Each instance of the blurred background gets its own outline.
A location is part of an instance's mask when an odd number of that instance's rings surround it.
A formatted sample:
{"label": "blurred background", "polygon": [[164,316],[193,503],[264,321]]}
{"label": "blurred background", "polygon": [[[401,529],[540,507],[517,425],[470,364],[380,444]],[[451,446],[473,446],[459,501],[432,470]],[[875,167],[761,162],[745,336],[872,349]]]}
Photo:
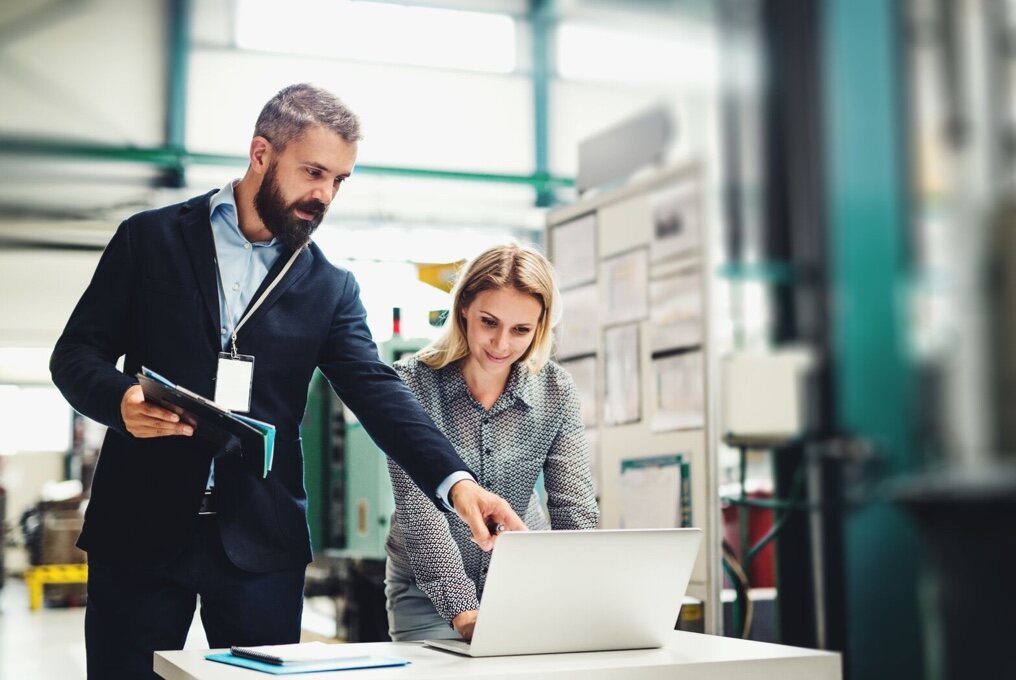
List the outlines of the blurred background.
{"label": "blurred background", "polygon": [[[1016,252],[1016,3],[1011,0],[480,0],[360,1],[322,0],[6,0],[0,7],[0,513],[3,522],[0,603],[0,676],[84,677],[82,554],[73,547],[103,429],[73,412],[49,381],[50,351],[118,222],[135,212],[187,199],[241,176],[255,119],[265,101],[284,85],[306,81],[331,89],[361,117],[364,133],[355,174],[344,186],[314,238],[332,262],[355,272],[382,357],[391,362],[437,335],[455,265],[490,245],[515,240],[539,244],[559,263],[578,244],[552,235],[585,211],[600,210],[599,245],[612,242],[604,207],[693,167],[701,232],[696,291],[701,291],[701,419],[690,425],[645,428],[647,449],[692,449],[693,514],[682,522],[703,527],[711,536],[678,625],[693,630],[840,651],[846,679],[1012,677],[1016,666],[1006,651],[1016,606]],[[309,573],[306,633],[322,639],[367,640],[383,638],[383,540],[390,503],[383,460],[321,380],[312,385],[305,430],[309,516],[317,558]],[[606,529],[625,525],[617,453],[609,419],[589,422]],[[609,370],[596,362],[590,409],[611,398]],[[763,424],[739,430],[729,404],[738,398]],[[790,427],[766,427],[773,399],[794,413]],[[654,382],[657,355],[643,345],[642,378]],[[49,565],[66,565],[65,581],[47,579]],[[187,646],[204,647],[197,626]]]}

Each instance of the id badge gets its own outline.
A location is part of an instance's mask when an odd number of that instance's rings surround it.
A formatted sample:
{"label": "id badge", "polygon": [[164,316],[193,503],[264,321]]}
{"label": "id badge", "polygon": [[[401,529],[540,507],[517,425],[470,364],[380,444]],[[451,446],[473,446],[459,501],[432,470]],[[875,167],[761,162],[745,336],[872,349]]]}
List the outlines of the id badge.
{"label": "id badge", "polygon": [[234,356],[228,352],[219,352],[217,375],[214,402],[229,410],[244,413],[249,412],[252,387],[254,356],[250,355],[238,355]]}

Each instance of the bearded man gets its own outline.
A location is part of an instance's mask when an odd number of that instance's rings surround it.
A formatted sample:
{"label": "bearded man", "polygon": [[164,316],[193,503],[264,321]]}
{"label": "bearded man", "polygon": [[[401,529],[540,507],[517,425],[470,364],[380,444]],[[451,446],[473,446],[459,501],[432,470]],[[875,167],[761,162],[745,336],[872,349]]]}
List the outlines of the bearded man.
{"label": "bearded man", "polygon": [[[190,201],[134,215],[118,226],[54,350],[50,364],[54,382],[77,411],[109,427],[95,473],[79,547],[88,552],[89,574],[85,632],[89,678],[153,678],[153,651],[182,648],[200,596],[202,623],[212,648],[299,642],[305,568],[311,559],[300,430],[311,376],[319,368],[375,441],[443,511],[456,511],[484,550],[494,543],[487,524],[522,530],[525,526],[504,500],[478,486],[470,471],[392,369],[379,360],[353,275],[330,264],[310,238],[354,166],[360,134],[358,118],[330,92],[303,83],[283,89],[265,105],[255,126],[245,177]],[[211,445],[174,413],[146,401],[135,377],[143,366],[226,407],[276,426],[274,461],[267,478],[243,463],[242,447]]]}

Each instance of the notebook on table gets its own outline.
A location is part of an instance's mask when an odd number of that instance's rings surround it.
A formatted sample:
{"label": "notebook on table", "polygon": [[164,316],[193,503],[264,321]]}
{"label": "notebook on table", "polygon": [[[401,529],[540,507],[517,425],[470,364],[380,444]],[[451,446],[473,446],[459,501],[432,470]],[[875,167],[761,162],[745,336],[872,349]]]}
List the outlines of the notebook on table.
{"label": "notebook on table", "polygon": [[579,531],[541,531],[505,533],[497,537],[471,643],[458,640],[425,640],[428,646],[475,657],[650,648],[662,647],[675,627],[702,537],[700,528]]}
{"label": "notebook on table", "polygon": [[306,643],[245,647],[235,646],[231,648],[229,653],[216,653],[205,656],[207,660],[233,665],[276,675],[386,667],[407,665],[409,661],[381,656],[356,654],[349,651],[345,645],[319,642]]}

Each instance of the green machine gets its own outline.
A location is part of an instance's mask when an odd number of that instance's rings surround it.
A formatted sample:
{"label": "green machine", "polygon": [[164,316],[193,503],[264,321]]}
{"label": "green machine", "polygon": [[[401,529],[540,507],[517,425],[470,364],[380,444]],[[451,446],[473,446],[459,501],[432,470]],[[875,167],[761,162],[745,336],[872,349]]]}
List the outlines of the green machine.
{"label": "green machine", "polygon": [[[318,371],[312,380],[303,426],[305,465],[305,482],[308,498],[308,517],[315,556],[385,560],[384,548],[394,504],[385,455],[375,444],[353,413],[342,404],[323,375]],[[390,365],[404,356],[419,351],[428,341],[424,339],[406,339],[396,334],[391,340],[380,345],[379,352],[383,361]]]}
{"label": "green machine", "polygon": [[[307,574],[305,596],[328,596],[337,602],[336,633],[349,642],[388,641],[384,590],[385,544],[394,504],[385,455],[375,444],[353,413],[342,404],[323,375],[318,371],[312,379],[302,428],[305,480],[308,502],[308,521],[315,561]],[[429,341],[422,339],[404,339],[399,334],[398,313],[395,309],[393,338],[378,347],[381,359],[390,365],[405,355],[415,353]]]}
{"label": "green machine", "polygon": [[[346,455],[344,505],[343,513],[345,544],[336,554],[347,557],[384,560],[386,539],[394,506],[393,494],[389,478],[386,455],[379,449],[350,410],[345,409],[345,451]],[[379,351],[383,360],[390,366],[404,356],[414,354],[429,342],[424,339],[406,339],[396,336],[381,345]]]}

